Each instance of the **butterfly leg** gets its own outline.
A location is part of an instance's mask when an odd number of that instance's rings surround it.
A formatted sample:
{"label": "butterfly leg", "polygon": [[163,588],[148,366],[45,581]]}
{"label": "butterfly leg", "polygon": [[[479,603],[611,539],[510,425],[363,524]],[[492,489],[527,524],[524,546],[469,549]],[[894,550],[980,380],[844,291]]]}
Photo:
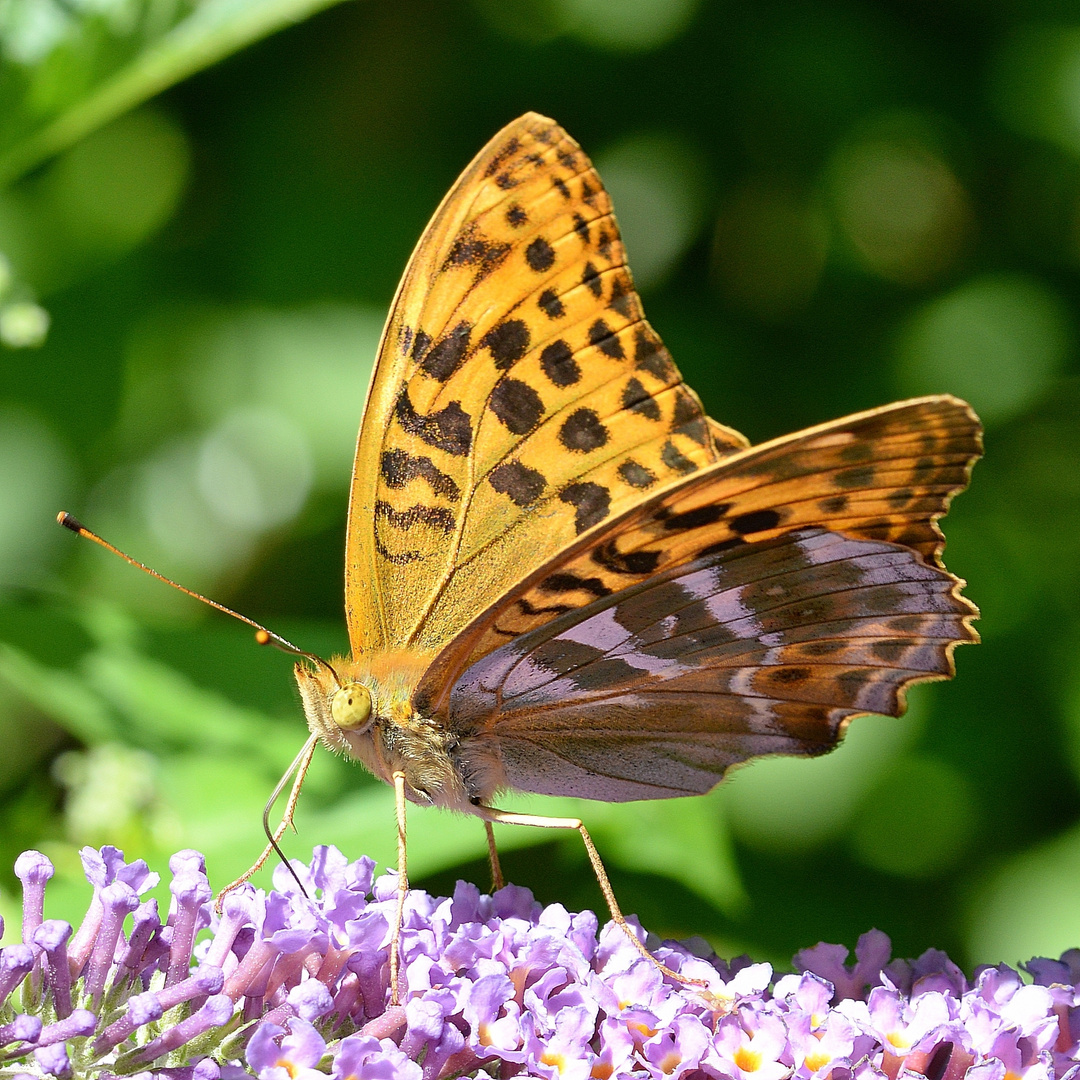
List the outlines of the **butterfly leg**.
{"label": "butterfly leg", "polygon": [[492,878],[492,892],[498,891],[505,886],[505,880],[502,872],[493,829],[491,821],[485,819],[484,823],[487,837],[489,860]]}
{"label": "butterfly leg", "polygon": [[[293,817],[306,773],[318,744],[318,737],[313,735],[308,740],[274,790],[264,810],[263,823],[269,842],[255,863],[238,878],[220,890],[215,901],[215,909],[220,915],[225,895],[246,882],[265,864],[271,854],[276,851],[285,866],[293,876],[303,893],[307,895],[302,884],[278,846],[278,842],[290,826],[294,828]],[[277,829],[270,833],[268,823],[270,811],[289,779],[295,772],[295,777],[282,820]]]}
{"label": "butterfly leg", "polygon": [[390,942],[390,965],[391,1005],[398,1005],[400,1001],[399,987],[400,969],[400,943],[405,904],[408,890],[406,851],[406,816],[405,773],[396,770],[393,774],[397,828],[398,854],[398,892],[396,912]]}
{"label": "butterfly leg", "polygon": [[707,985],[699,980],[691,979],[681,975],[660,962],[637,937],[623,915],[596,847],[582,821],[576,818],[555,818],[508,812],[478,804],[473,811],[489,824],[493,822],[578,831],[584,843],[589,859],[613,920],[624,933],[638,952],[656,966],[663,975],[685,985]]}

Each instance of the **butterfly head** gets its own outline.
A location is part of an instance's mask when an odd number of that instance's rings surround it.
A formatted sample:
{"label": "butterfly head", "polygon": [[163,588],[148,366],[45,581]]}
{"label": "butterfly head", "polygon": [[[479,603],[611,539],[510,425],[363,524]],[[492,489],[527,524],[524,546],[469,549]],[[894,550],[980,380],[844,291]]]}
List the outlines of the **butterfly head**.
{"label": "butterfly head", "polygon": [[386,757],[382,752],[380,734],[389,728],[408,727],[415,723],[412,693],[429,659],[408,654],[382,654],[360,660],[337,658],[311,665],[302,663],[296,665],[295,672],[309,728],[329,749],[359,760],[380,778],[388,781]]}

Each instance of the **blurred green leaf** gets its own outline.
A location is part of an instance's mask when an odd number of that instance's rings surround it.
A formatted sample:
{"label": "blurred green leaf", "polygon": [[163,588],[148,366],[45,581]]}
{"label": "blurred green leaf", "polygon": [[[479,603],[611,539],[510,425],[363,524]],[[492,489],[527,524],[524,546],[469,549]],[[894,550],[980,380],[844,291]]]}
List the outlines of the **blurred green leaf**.
{"label": "blurred green leaf", "polygon": [[910,696],[911,706],[908,714],[900,719],[876,716],[855,717],[838,748],[819,758],[769,757],[753,761],[735,771],[722,790],[722,798],[737,836],[754,847],[770,852],[801,851],[826,842],[849,827],[868,791],[890,767],[893,759],[913,742],[921,725],[925,689],[917,688]]}
{"label": "blurred green leaf", "polygon": [[966,778],[955,769],[936,759],[909,754],[898,759],[864,801],[854,823],[852,841],[856,854],[864,864],[896,876],[926,879],[942,872],[962,854],[971,840],[977,814]]}
{"label": "blurred green leaf", "polygon": [[117,655],[102,651],[88,655],[84,661],[87,683],[117,710],[129,724],[128,736],[135,744],[159,749],[199,747],[243,751],[276,771],[285,767],[296,752],[296,734],[253,710],[243,709],[217,694],[200,688],[169,667],[136,654]]}
{"label": "blurred green leaf", "polygon": [[184,0],[177,3],[149,0],[80,7],[55,4],[50,0],[9,0],[0,10],[0,187],[5,186],[110,121],[168,87],[257,40],[339,1],[332,0]]}
{"label": "blurred green leaf", "polygon": [[1080,907],[1077,903],[1077,883],[1080,879],[1080,830],[1074,827],[1062,835],[1020,853],[974,887],[969,898],[968,949],[974,963],[1016,963],[1034,956],[1057,957],[1080,942]]}
{"label": "blurred green leaf", "polygon": [[120,737],[121,728],[105,699],[88,685],[84,679],[70,672],[47,668],[22,651],[4,643],[0,643],[0,679],[44,714],[88,744],[99,743]]}

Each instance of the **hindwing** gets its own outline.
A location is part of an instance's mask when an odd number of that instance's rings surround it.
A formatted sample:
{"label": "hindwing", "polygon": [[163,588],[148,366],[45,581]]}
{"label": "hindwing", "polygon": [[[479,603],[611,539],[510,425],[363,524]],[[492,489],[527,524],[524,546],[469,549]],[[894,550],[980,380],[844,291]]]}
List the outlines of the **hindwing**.
{"label": "hindwing", "polygon": [[482,657],[457,681],[450,696],[448,724],[458,736],[496,744],[507,786],[526,791],[616,801],[700,794],[712,788],[733,764],[766,754],[816,755],[833,748],[847,719],[860,712],[900,714],[903,689],[913,681],[951,676],[953,647],[977,637],[969,624],[977,612],[959,593],[959,582],[906,547],[810,527],[724,550],[656,574],[642,583],[567,612]]}
{"label": "hindwing", "polygon": [[902,545],[936,568],[944,541],[937,523],[954,495],[966,486],[972,465],[981,452],[981,427],[969,406],[953,397],[928,397],[894,404],[832,422],[747,449],[663,489],[578,539],[493,603],[439,655],[420,686],[433,711],[445,711],[452,683],[473,663],[519,635],[671,569],[732,549],[767,541],[792,530],[817,526],[848,535]]}

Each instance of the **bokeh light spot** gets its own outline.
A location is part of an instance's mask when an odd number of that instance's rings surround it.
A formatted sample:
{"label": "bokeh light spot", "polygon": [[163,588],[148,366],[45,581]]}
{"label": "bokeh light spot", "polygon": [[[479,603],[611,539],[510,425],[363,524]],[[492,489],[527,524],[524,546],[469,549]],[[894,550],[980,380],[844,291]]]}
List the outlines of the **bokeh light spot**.
{"label": "bokeh light spot", "polygon": [[830,167],[830,188],[836,220],[857,261],[867,270],[887,280],[910,285],[924,284],[941,276],[955,262],[971,229],[971,214],[966,193],[945,161],[926,147],[909,140],[868,139],[840,149]]}
{"label": "bokeh light spot", "polygon": [[1002,118],[1019,132],[1049,141],[1075,154],[1080,154],[1080,26],[1027,25],[1016,28],[1000,49],[993,67],[991,82],[991,95]]}
{"label": "bokeh light spot", "polygon": [[73,20],[63,5],[46,0],[15,0],[0,7],[0,50],[5,58],[23,65],[32,65],[43,59],[70,31]]}
{"label": "bokeh light spot", "polygon": [[1024,411],[1046,390],[1063,365],[1071,346],[1071,333],[1064,307],[1055,293],[1039,281],[1017,274],[979,277],[934,300],[915,313],[901,330],[897,350],[897,372],[901,390],[910,394],[953,392],[971,402],[985,422],[997,422]]}
{"label": "bokeh light spot", "polygon": [[48,177],[47,190],[70,235],[88,248],[110,251],[127,251],[158,229],[169,219],[182,193],[188,173],[190,153],[184,133],[164,113],[153,109],[143,109],[126,115],[89,136],[61,157]]}
{"label": "bokeh light spot", "polygon": [[[172,569],[172,576],[201,583],[215,580],[215,576],[243,559],[251,551],[252,533],[223,521],[205,499],[199,479],[199,447],[192,440],[179,440],[167,445],[139,468],[132,494],[140,514],[135,523],[150,536],[163,563]],[[120,534],[122,542],[142,553],[148,545],[137,533],[131,542],[125,540],[126,528]],[[164,605],[176,603],[166,590],[154,589]],[[152,548],[145,558],[158,559]]]}
{"label": "bokeh light spot", "polygon": [[699,157],[691,147],[673,137],[660,135],[643,135],[628,139],[596,156],[596,166],[612,199],[636,285],[643,291],[662,284],[696,236],[701,224],[705,184],[704,169]]}
{"label": "bokeh light spot", "polygon": [[698,7],[698,0],[558,0],[558,5],[571,35],[588,44],[611,51],[647,51],[668,43],[686,30]]}
{"label": "bokeh light spot", "polygon": [[944,869],[959,856],[971,838],[976,820],[968,784],[964,776],[942,761],[918,756],[905,756],[894,764],[866,800],[856,818],[852,835],[853,848],[859,860],[871,868],[902,877],[928,877]]}
{"label": "bokeh light spot", "polygon": [[0,307],[0,342],[10,348],[29,348],[38,347],[43,344],[47,336],[50,323],[49,313],[39,305],[28,301],[18,301]]}
{"label": "bokeh light spot", "polygon": [[[231,312],[202,329],[188,345],[187,369],[188,393],[197,415],[208,424],[219,423],[234,407],[254,404],[278,412],[303,433],[311,452],[317,485],[326,488],[343,488],[348,484],[360,415],[385,313],[364,306],[324,306],[288,311],[263,310]],[[169,349],[169,342],[160,342],[156,348]]]}
{"label": "bokeh light spot", "polygon": [[206,502],[220,519],[230,525],[254,531],[261,531],[287,523],[302,509],[310,489],[313,472],[311,451],[303,433],[287,418],[272,410],[263,408],[247,408],[233,412],[203,440],[198,452],[198,488]]}
{"label": "bokeh light spot", "polygon": [[968,953],[972,963],[998,963],[1003,958],[1035,956],[1056,957],[1080,941],[1080,906],[1077,902],[1077,883],[1080,879],[1080,829],[1075,827],[1051,841],[1024,850],[977,887],[971,898],[967,943]]}
{"label": "bokeh light spot", "polygon": [[744,842],[758,849],[780,852],[805,851],[807,847],[823,843],[846,828],[866,795],[889,766],[891,761],[914,740],[920,724],[917,707],[902,718],[862,717],[855,719],[837,750],[818,758],[766,757],[738,769],[720,791],[733,831]]}
{"label": "bokeh light spot", "polygon": [[493,28],[507,37],[532,44],[542,44],[559,37],[569,36],[595,48],[613,52],[640,52],[655,49],[675,39],[686,30],[700,6],[700,0],[512,0],[472,0],[478,11]]}

